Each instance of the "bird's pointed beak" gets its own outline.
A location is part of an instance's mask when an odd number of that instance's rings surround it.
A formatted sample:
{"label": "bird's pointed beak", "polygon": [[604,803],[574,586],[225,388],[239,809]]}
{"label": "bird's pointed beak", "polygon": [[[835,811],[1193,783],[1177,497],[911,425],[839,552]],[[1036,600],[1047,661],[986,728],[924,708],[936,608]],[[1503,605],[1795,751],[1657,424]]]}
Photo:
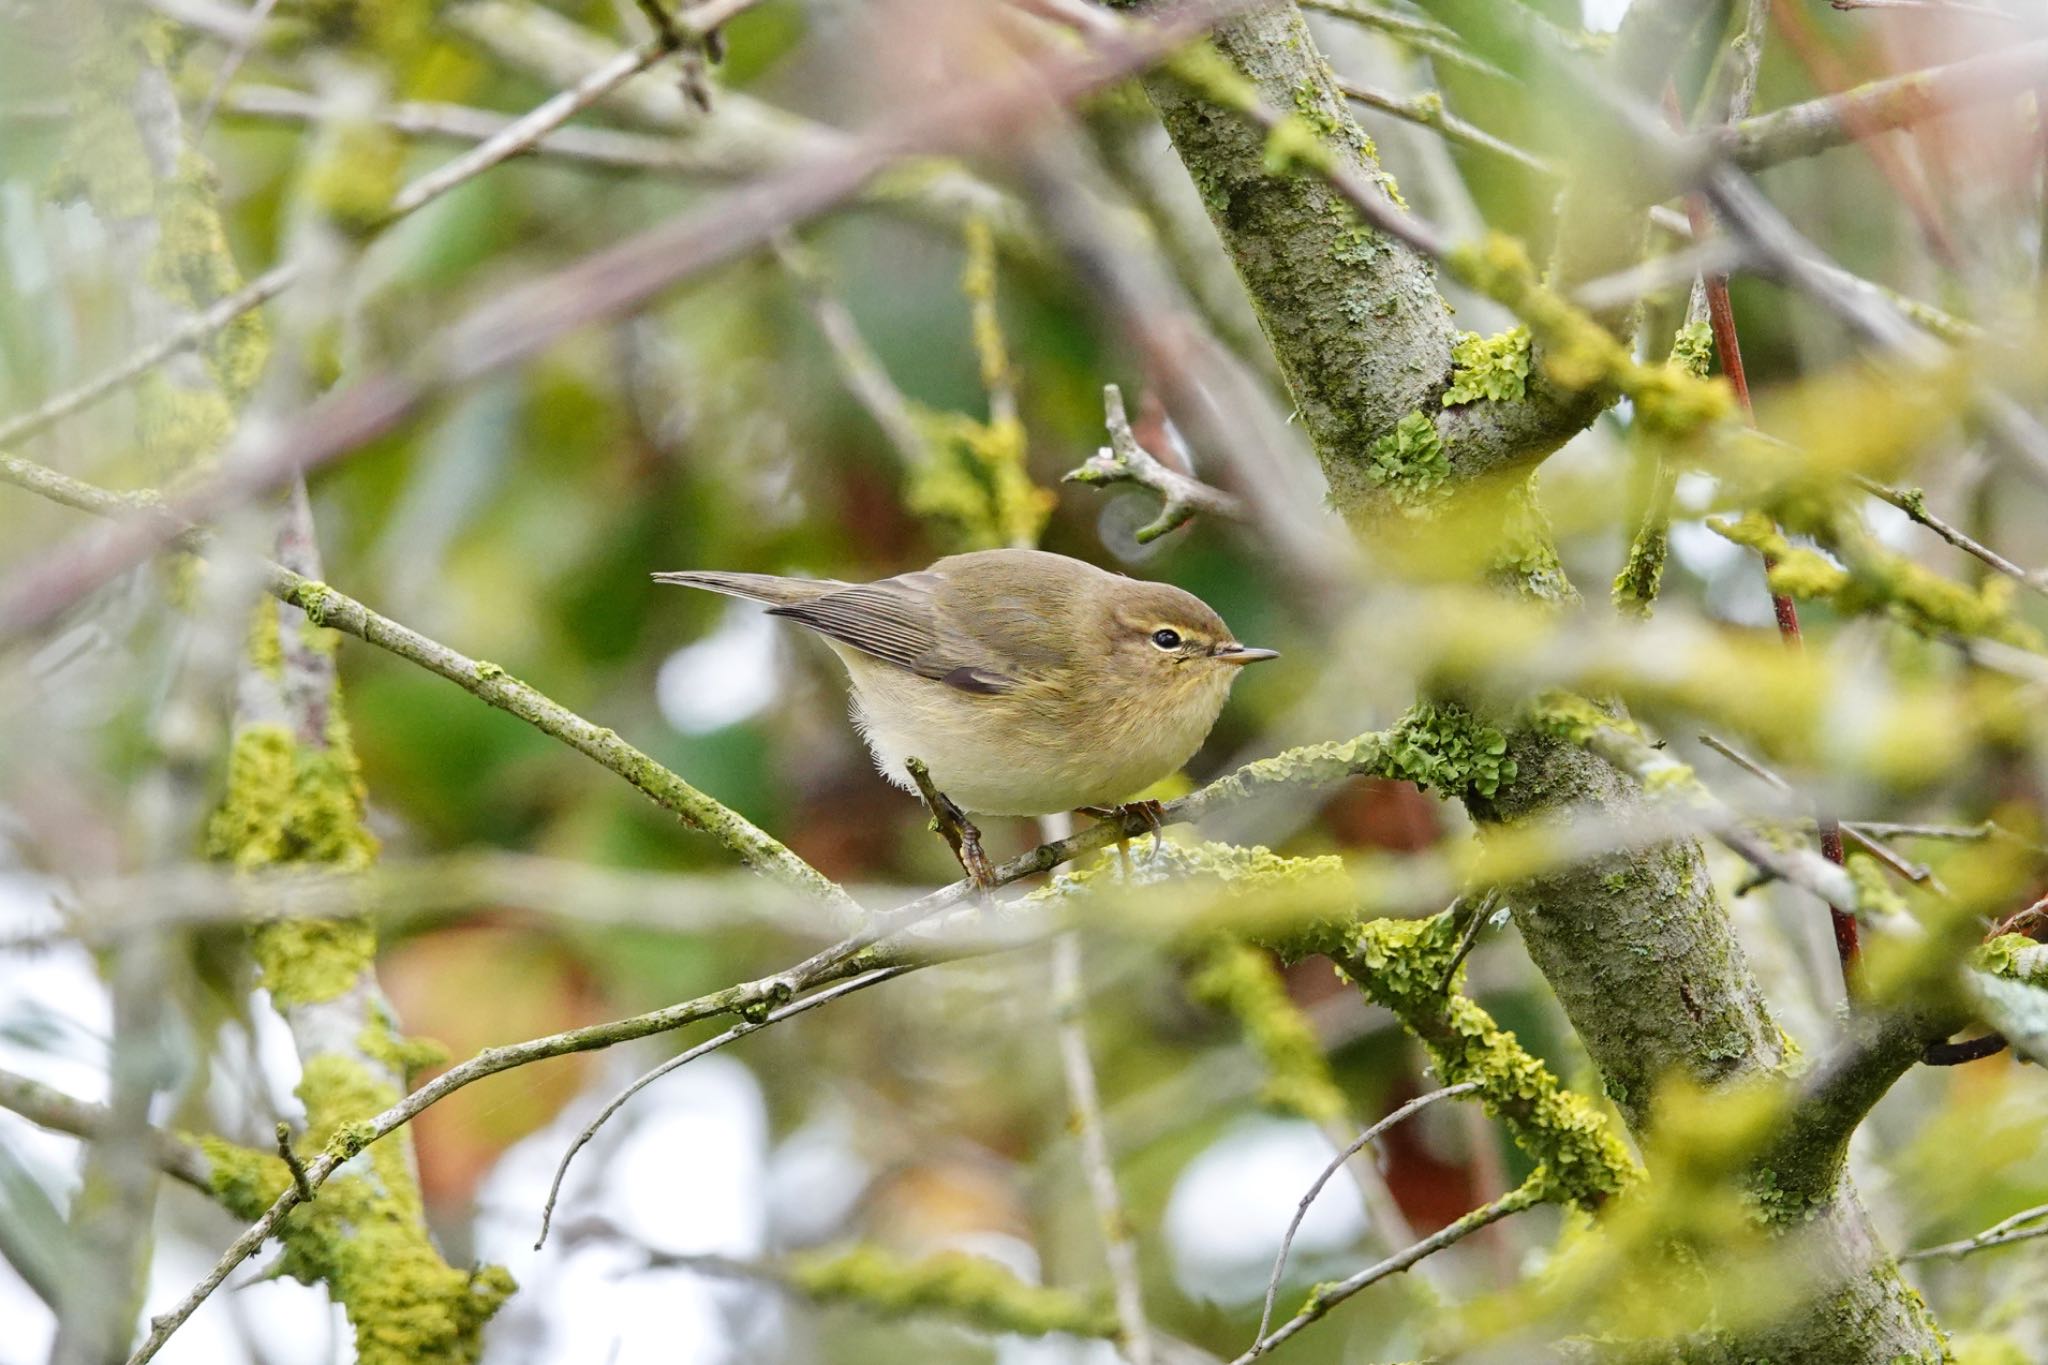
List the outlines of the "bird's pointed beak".
{"label": "bird's pointed beak", "polygon": [[1241,665],[1279,657],[1277,650],[1247,647],[1236,643],[1230,643],[1217,646],[1211,655],[1220,662],[1236,665]]}

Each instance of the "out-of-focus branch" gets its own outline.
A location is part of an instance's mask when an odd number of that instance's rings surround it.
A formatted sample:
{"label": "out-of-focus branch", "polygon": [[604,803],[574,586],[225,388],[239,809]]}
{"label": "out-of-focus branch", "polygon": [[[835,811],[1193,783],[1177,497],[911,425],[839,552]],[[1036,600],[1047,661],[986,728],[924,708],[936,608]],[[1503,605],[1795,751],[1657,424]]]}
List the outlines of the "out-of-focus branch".
{"label": "out-of-focus branch", "polygon": [[[13,1072],[0,1071],[0,1106],[45,1129],[89,1141],[98,1141],[107,1132],[111,1118],[107,1106],[80,1099]],[[211,1197],[214,1193],[210,1161],[196,1143],[160,1129],[152,1129],[148,1137],[158,1169]]]}
{"label": "out-of-focus branch", "polygon": [[[1900,877],[1915,884],[1927,886],[1939,894],[1947,893],[1929,867],[1905,858],[1874,835],[1857,825],[1845,822],[1839,826],[1843,835]],[[1778,774],[1723,740],[1708,733],[1698,737],[1708,747],[1767,784],[1774,790],[1789,796],[1795,793],[1792,784]]]}
{"label": "out-of-focus branch", "polygon": [[1152,1340],[1143,1301],[1136,1246],[1119,1190],[1104,1125],[1101,1102],[1082,1017],[1084,997],[1080,938],[1074,930],[1056,936],[1051,949],[1051,1001],[1077,1147],[1102,1238],[1119,1324],[1119,1343],[1130,1365],[1152,1365]]}
{"label": "out-of-focus branch", "polygon": [[[1187,0],[1150,22],[1098,40],[1085,54],[1031,64],[1008,79],[964,81],[849,145],[803,159],[700,212],[685,213],[482,306],[420,345],[421,366],[373,374],[230,451],[217,474],[176,499],[175,511],[198,523],[355,450],[407,420],[435,395],[531,358],[578,328],[630,312],[680,280],[741,255],[780,231],[844,203],[908,153],[962,148],[1015,130],[1020,121],[1061,106],[1154,64],[1206,29],[1242,0]],[[158,525],[131,522],[108,535],[62,545],[0,586],[0,639],[31,630],[53,619],[86,593],[149,556],[169,538]]]}
{"label": "out-of-focus branch", "polygon": [[1236,1360],[1231,1365],[1250,1365],[1366,1287],[1406,1270],[1427,1257],[1500,1220],[1530,1208],[1543,1201],[1543,1183],[1541,1171],[1512,1192],[1465,1215],[1398,1254],[1335,1283],[1318,1287],[1296,1315],[1257,1342]]}
{"label": "out-of-focus branch", "polygon": [[831,287],[815,254],[794,240],[784,236],[774,246],[779,260],[804,299],[821,334],[826,340],[848,389],[882,430],[907,468],[920,468],[932,457],[929,445],[919,426],[911,403],[889,376],[884,364],[862,334],[851,311]]}
{"label": "out-of-focus branch", "polygon": [[1386,34],[1428,56],[1468,70],[1501,79],[1513,79],[1507,72],[1464,47],[1458,35],[1452,30],[1434,22],[1366,3],[1362,0],[1303,0],[1301,8],[1321,12]]}
{"label": "out-of-focus branch", "polygon": [[1127,482],[1154,490],[1163,501],[1158,517],[1134,533],[1138,543],[1150,543],[1202,514],[1236,521],[1247,515],[1240,499],[1171,468],[1147,451],[1133,433],[1118,385],[1110,384],[1104,390],[1105,417],[1110,443],[1077,468],[1063,476],[1063,480],[1098,487]]}
{"label": "out-of-focus branch", "polygon": [[[457,186],[512,157],[521,154],[616,85],[659,61],[669,49],[657,41],[635,47],[519,118],[507,122],[471,150],[400,188],[386,211],[385,225],[421,208]],[[288,259],[199,312],[181,320],[176,327],[105,372],[55,396],[32,411],[0,423],[0,445],[9,445],[35,434],[126,385],[172,357],[190,349],[300,280],[306,262]],[[308,116],[319,117],[317,101]]]}
{"label": "out-of-focus branch", "polygon": [[[377,613],[349,596],[272,561],[263,561],[264,586],[277,600],[299,608],[312,621],[381,647],[444,678],[571,746],[620,776],[692,827],[711,835],[753,868],[851,915],[859,912],[846,894],[775,839],[606,728],[595,725],[495,665],[472,659]],[[113,493],[16,457],[0,454],[0,478],[83,510],[116,517],[136,514],[169,542],[200,546],[199,531],[160,504]]]}
{"label": "out-of-focus branch", "polygon": [[1758,169],[1839,147],[1866,136],[1903,127],[1974,105],[2029,94],[2048,73],[2048,40],[2037,40],[1951,63],[1872,82],[1742,120],[1715,134],[1716,142],[1738,167]]}

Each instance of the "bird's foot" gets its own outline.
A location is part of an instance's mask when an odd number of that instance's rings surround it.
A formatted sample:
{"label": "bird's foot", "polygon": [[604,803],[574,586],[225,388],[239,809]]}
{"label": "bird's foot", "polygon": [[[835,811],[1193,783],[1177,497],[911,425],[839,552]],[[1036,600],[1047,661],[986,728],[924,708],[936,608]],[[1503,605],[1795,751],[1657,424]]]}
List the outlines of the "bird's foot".
{"label": "bird's foot", "polygon": [[[1091,806],[1079,808],[1079,812],[1099,820],[1126,823],[1133,817],[1141,820],[1151,835],[1152,843],[1150,855],[1155,862],[1163,850],[1164,806],[1156,800],[1143,800],[1110,807]],[[1128,841],[1119,838],[1119,849],[1124,848]]]}
{"label": "bird's foot", "polygon": [[997,881],[993,866],[982,848],[980,832],[959,806],[935,786],[925,764],[915,757],[906,758],[906,768],[917,787],[932,817],[933,826],[947,842],[976,891],[985,894],[995,888]]}

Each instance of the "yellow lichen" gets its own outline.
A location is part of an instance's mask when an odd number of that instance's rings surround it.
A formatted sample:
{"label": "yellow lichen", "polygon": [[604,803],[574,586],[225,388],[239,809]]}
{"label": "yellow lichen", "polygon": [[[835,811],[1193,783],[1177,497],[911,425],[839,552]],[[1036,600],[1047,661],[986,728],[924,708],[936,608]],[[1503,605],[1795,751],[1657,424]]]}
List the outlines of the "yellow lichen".
{"label": "yellow lichen", "polygon": [[1232,936],[1217,933],[1200,947],[1188,986],[1196,999],[1236,1018],[1267,1069],[1260,1096],[1267,1105],[1320,1123],[1342,1119],[1347,1109],[1312,1026],[1287,993],[1284,979],[1267,952]]}
{"label": "yellow lichen", "polygon": [[1052,1333],[1111,1338],[1117,1331],[1117,1319],[1107,1304],[1064,1291],[1026,1284],[997,1262],[964,1253],[948,1252],[910,1260],[868,1244],[836,1251],[808,1253],[790,1258],[786,1272],[791,1285],[807,1297],[825,1303],[848,1303],[888,1317],[942,1315],[985,1331],[1037,1336]]}

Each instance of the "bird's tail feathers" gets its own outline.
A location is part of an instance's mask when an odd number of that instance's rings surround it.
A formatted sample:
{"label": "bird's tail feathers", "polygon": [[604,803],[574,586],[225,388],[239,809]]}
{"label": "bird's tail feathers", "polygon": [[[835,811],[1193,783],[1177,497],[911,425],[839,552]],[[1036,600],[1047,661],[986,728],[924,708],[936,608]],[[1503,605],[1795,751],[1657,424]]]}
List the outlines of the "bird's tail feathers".
{"label": "bird's tail feathers", "polygon": [[795,605],[811,601],[843,588],[845,584],[831,580],[798,579],[765,574],[713,571],[656,572],[652,576],[656,582],[692,587],[778,606]]}

